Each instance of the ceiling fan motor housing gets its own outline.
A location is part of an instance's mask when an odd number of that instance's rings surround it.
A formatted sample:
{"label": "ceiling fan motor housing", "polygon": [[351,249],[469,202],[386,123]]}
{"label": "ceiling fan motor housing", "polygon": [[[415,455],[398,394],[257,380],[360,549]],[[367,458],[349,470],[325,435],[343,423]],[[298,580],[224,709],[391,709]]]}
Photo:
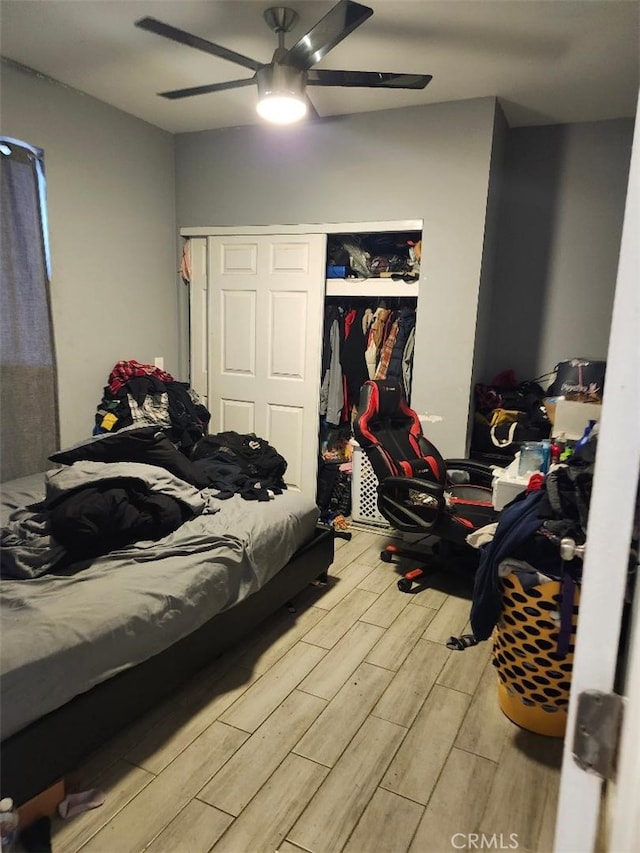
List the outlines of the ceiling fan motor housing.
{"label": "ceiling fan motor housing", "polygon": [[306,72],[292,67],[275,62],[259,69],[256,73],[256,77],[259,99],[270,97],[289,97],[299,99],[303,99],[305,95],[306,77]]}
{"label": "ceiling fan motor housing", "polygon": [[298,20],[298,14],[294,10],[286,7],[271,7],[264,11],[263,16],[268,26],[276,33],[285,33],[290,31]]}

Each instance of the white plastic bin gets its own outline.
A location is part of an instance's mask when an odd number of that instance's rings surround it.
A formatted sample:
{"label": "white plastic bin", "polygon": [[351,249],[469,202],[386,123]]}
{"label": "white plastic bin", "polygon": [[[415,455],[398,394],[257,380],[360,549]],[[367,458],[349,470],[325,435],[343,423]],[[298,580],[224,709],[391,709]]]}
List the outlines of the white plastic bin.
{"label": "white plastic bin", "polygon": [[492,500],[495,510],[500,511],[519,494],[527,489],[530,478],[530,473],[523,478],[518,475],[519,458],[520,454],[516,453],[515,459],[511,462],[509,466],[503,469],[494,469],[492,484],[493,489],[492,494]]}
{"label": "white plastic bin", "polygon": [[353,447],[352,468],[352,521],[361,523],[388,528],[391,527],[386,520],[379,512],[377,506],[377,490],[379,481],[364,450],[358,445]]}

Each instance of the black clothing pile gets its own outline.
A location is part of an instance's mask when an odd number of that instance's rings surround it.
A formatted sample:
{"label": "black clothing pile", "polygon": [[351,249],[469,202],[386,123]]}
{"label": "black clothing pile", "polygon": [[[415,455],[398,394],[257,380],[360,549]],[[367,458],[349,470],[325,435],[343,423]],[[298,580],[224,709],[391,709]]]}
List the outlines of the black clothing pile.
{"label": "black clothing pile", "polygon": [[154,426],[126,428],[96,436],[53,454],[48,458],[53,462],[68,466],[78,461],[111,462],[132,462],[148,464],[163,468],[175,476],[199,489],[205,488],[210,484],[200,471],[196,469],[186,454],[176,447],[162,430]]}
{"label": "black clothing pile", "polygon": [[2,548],[1,577],[19,580],[30,579],[59,570],[79,560],[90,560],[140,541],[156,541],[170,534],[185,522],[206,511],[211,512],[205,499],[197,489],[158,466],[133,463],[80,461],[48,471],[45,475],[45,499],[38,503],[18,508],[11,514],[0,532],[0,544]]}
{"label": "black clothing pile", "polygon": [[193,513],[185,504],[171,496],[154,491],[139,480],[123,478],[119,480],[110,480],[88,485],[62,497],[49,506],[52,536],[75,558],[93,558],[141,540],[157,540],[171,533],[187,520],[193,517]]}
{"label": "black clothing pile", "polygon": [[287,466],[287,461],[265,440],[253,433],[242,434],[232,431],[226,431],[217,434],[204,436],[196,446],[191,457],[194,465],[213,488],[221,490],[215,497],[225,499],[239,493],[244,499],[265,501],[270,499],[270,493],[279,494],[287,487],[283,479]]}
{"label": "black clothing pile", "polygon": [[568,459],[566,464],[556,466],[548,473],[542,490],[520,493],[501,513],[493,540],[481,548],[479,568],[475,577],[471,621],[474,636],[479,640],[487,639],[500,618],[501,600],[499,581],[499,566],[504,559],[509,558],[529,564],[532,573],[540,573],[547,578],[561,580],[569,576],[575,583],[581,579],[582,561],[577,558],[569,562],[561,561],[559,543],[562,537],[571,537],[578,545],[585,542],[589,506],[598,438],[594,437]]}
{"label": "black clothing pile", "polygon": [[543,402],[545,395],[543,388],[534,380],[518,382],[513,371],[507,370],[497,375],[490,384],[477,383],[474,388],[474,418],[471,445],[471,457],[506,464],[507,460],[514,458],[522,443],[528,441],[540,441],[549,437],[551,430],[551,425]]}
{"label": "black clothing pile", "polygon": [[124,427],[154,425],[164,430],[172,441],[187,454],[206,432],[210,419],[210,412],[200,403],[197,395],[188,384],[171,379],[161,379],[154,375],[132,375],[118,382],[112,381],[104,389],[102,400],[97,407],[94,430],[96,434],[120,430]]}
{"label": "black clothing pile", "polygon": [[211,486],[221,491],[216,497],[225,499],[239,493],[246,500],[269,501],[271,492],[278,495],[287,488],[283,479],[288,463],[269,442],[253,433],[242,434],[230,430],[212,435],[206,435],[195,448],[191,457],[195,468],[199,470]]}
{"label": "black clothing pile", "polygon": [[[70,464],[78,458],[104,459],[104,450],[109,460],[145,462],[163,467],[200,489],[213,488],[220,490],[216,497],[225,499],[237,494],[248,500],[269,500],[273,494],[280,494],[286,487],[283,478],[288,463],[268,442],[253,433],[245,434],[229,431],[207,436],[210,414],[187,383],[179,382],[159,368],[134,361],[120,361],[113,367],[95,416],[94,434],[109,434],[107,441],[91,444],[88,456],[84,445],[79,455],[74,448],[51,457],[52,461]],[[115,435],[128,433],[123,442],[119,442]]]}

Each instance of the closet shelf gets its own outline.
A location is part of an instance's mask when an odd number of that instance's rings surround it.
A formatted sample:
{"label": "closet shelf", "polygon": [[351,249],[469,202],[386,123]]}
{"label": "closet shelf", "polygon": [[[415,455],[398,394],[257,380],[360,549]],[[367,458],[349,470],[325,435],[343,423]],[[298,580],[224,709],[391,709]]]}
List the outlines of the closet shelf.
{"label": "closet shelf", "polygon": [[331,278],[326,280],[326,296],[400,297],[418,297],[419,280],[407,282],[401,280],[395,281],[389,278],[349,279],[339,279]]}

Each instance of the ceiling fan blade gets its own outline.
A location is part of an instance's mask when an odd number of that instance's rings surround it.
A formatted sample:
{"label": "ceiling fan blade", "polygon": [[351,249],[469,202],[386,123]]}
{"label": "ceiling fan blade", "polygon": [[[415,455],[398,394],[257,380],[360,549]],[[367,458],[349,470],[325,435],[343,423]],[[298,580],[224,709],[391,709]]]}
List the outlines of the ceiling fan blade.
{"label": "ceiling fan blade", "polygon": [[135,26],[166,38],[243,66],[256,72],[262,64],[250,58],[231,50],[157,20],[151,17],[145,17],[135,22]]}
{"label": "ceiling fan blade", "polygon": [[329,12],[286,53],[282,62],[301,70],[307,70],[319,61],[332,49],[373,14],[373,9],[351,0],[341,0]]}
{"label": "ceiling fan blade", "polygon": [[307,85],[323,86],[383,88],[412,89],[424,89],[432,79],[432,75],[384,73],[372,72],[327,70],[312,70],[307,72]]}
{"label": "ceiling fan blade", "polygon": [[180,99],[198,95],[244,87],[255,83],[255,77],[245,79],[229,81],[186,88],[158,93],[159,96],[172,100]]}
{"label": "ceiling fan blade", "polygon": [[320,114],[318,112],[316,108],[307,94],[305,94],[305,99],[307,107],[307,118],[310,120],[316,120],[320,118]]}

